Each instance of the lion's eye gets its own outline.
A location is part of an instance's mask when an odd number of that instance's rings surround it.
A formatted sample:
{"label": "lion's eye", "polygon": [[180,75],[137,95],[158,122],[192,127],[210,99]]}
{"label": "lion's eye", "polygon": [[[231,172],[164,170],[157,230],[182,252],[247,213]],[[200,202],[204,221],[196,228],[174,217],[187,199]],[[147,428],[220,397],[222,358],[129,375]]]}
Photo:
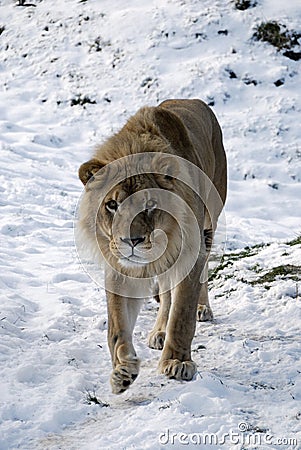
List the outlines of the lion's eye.
{"label": "lion's eye", "polygon": [[116,212],[116,211],[118,207],[118,203],[114,200],[111,200],[109,201],[105,204],[106,208],[108,211],[113,213]]}
{"label": "lion's eye", "polygon": [[151,199],[147,201],[145,205],[145,207],[148,211],[149,210],[153,209],[157,207],[157,202],[155,200]]}

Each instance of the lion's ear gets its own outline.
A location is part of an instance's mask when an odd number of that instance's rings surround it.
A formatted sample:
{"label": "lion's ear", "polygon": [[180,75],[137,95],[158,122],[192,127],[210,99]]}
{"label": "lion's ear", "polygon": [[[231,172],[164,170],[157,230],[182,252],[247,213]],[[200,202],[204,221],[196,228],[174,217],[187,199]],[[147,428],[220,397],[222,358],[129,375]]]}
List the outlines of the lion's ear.
{"label": "lion's ear", "polygon": [[187,151],[192,145],[190,140],[186,129],[183,123],[178,116],[172,112],[160,106],[153,109],[154,121],[156,125],[159,129],[161,134],[169,141],[173,148],[180,150],[183,152]]}
{"label": "lion's ear", "polygon": [[80,179],[85,186],[87,183],[94,175],[96,173],[103,167],[103,164],[98,160],[94,158],[84,163],[80,166],[78,174]]}

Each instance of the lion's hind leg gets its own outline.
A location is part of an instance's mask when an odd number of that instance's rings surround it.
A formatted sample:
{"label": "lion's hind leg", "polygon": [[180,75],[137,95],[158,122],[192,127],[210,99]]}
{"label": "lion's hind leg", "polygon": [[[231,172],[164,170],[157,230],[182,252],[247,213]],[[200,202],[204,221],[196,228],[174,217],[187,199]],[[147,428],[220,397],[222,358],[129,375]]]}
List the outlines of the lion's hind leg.
{"label": "lion's hind leg", "polygon": [[206,250],[206,258],[207,260],[201,276],[201,280],[200,281],[201,285],[199,298],[197,312],[197,318],[196,316],[197,321],[202,322],[209,321],[213,320],[213,313],[211,308],[209,304],[208,291],[208,261],[211,248],[212,247],[213,237],[214,234],[212,228],[204,229],[204,235]]}
{"label": "lion's hind leg", "polygon": [[148,344],[150,348],[161,350],[163,349],[165,340],[167,323],[168,322],[169,314],[171,303],[171,295],[169,291],[165,293],[155,297],[160,302],[159,309],[156,321],[153,330],[149,333],[148,340]]}
{"label": "lion's hind leg", "polygon": [[202,322],[210,321],[213,320],[213,313],[211,308],[209,304],[208,293],[208,282],[206,281],[207,282],[201,284],[200,294],[199,299],[197,310],[197,321]]}

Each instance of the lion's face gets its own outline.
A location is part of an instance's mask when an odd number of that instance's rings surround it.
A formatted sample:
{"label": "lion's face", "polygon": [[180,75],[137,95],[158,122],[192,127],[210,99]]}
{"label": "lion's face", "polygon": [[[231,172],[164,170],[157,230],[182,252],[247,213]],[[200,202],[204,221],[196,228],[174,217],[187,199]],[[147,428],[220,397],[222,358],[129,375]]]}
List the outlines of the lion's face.
{"label": "lion's face", "polygon": [[97,214],[97,234],[107,239],[106,250],[110,252],[110,261],[112,265],[116,263],[126,269],[147,269],[156,268],[156,273],[160,266],[167,268],[167,264],[172,264],[180,251],[175,244],[178,240],[179,228],[176,218],[176,195],[170,199],[170,191],[162,188],[159,178],[152,174],[144,174],[131,177],[116,185],[104,198]]}
{"label": "lion's face", "polygon": [[195,195],[186,182],[180,181],[181,177],[189,181],[189,170],[177,159],[168,154],[154,154],[146,153],[121,158],[109,164],[102,164],[96,160],[92,160],[80,167],[80,177],[86,187],[83,199],[80,205],[80,226],[92,247],[99,253],[113,272],[134,278],[145,279],[156,278],[164,274],[166,280],[175,277],[180,280],[188,274],[200,251],[201,241],[200,225],[203,217],[202,202],[195,202]]}

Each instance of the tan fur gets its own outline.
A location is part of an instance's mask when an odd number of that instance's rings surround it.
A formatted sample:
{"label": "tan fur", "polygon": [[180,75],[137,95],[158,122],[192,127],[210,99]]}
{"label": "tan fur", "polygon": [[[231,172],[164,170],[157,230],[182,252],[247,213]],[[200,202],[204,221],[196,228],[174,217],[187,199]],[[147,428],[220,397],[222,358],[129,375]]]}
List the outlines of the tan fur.
{"label": "tan fur", "polygon": [[[111,353],[113,368],[111,382],[113,393],[124,392],[138,375],[139,363],[132,341],[132,335],[140,304],[139,295],[129,295],[128,286],[124,277],[137,277],[136,283],[129,286],[139,291],[140,282],[147,277],[151,280],[150,288],[160,301],[158,317],[154,328],[149,337],[149,347],[163,350],[159,365],[159,371],[171,378],[191,380],[196,372],[196,365],[191,359],[191,343],[195,329],[195,318],[201,321],[212,319],[212,312],[209,305],[206,279],[207,263],[211,242],[221,210],[226,198],[226,160],[220,127],[211,109],[199,100],[168,100],[155,107],[141,108],[118,133],[96,148],[92,159],[80,167],[79,176],[86,188],[79,208],[79,226],[83,242],[106,261],[106,288],[109,324],[108,329],[108,341]],[[183,158],[202,170],[215,187],[204,194],[201,183],[194,193],[183,181],[183,176],[188,180],[191,175],[169,155]],[[150,152],[155,154],[147,171],[142,162],[137,174],[117,183],[113,183],[121,170],[130,170],[131,160],[124,163],[121,158]],[[201,235],[201,244],[192,268],[179,284],[172,284],[180,271],[186,269]],[[148,260],[152,248],[160,250],[165,244],[167,249],[157,259]],[[135,263],[129,251],[143,256],[143,264]],[[133,215],[139,204],[156,205]],[[121,219],[112,231],[113,216],[119,214]],[[130,234],[125,236],[124,225],[131,221]],[[184,262],[180,268],[176,269],[176,260],[181,256]],[[167,204],[171,211],[176,211],[176,218],[163,209]],[[175,270],[167,277],[161,276],[169,267]],[[100,192],[111,183],[112,187],[101,197]],[[193,222],[193,217],[198,228],[196,234]],[[157,233],[153,230],[163,230],[165,235]],[[116,161],[117,167],[109,164]],[[163,205],[157,205],[156,201],[161,201]],[[181,242],[186,244],[181,250]],[[204,282],[200,283],[201,274]],[[215,201],[218,193],[219,201]]]}

